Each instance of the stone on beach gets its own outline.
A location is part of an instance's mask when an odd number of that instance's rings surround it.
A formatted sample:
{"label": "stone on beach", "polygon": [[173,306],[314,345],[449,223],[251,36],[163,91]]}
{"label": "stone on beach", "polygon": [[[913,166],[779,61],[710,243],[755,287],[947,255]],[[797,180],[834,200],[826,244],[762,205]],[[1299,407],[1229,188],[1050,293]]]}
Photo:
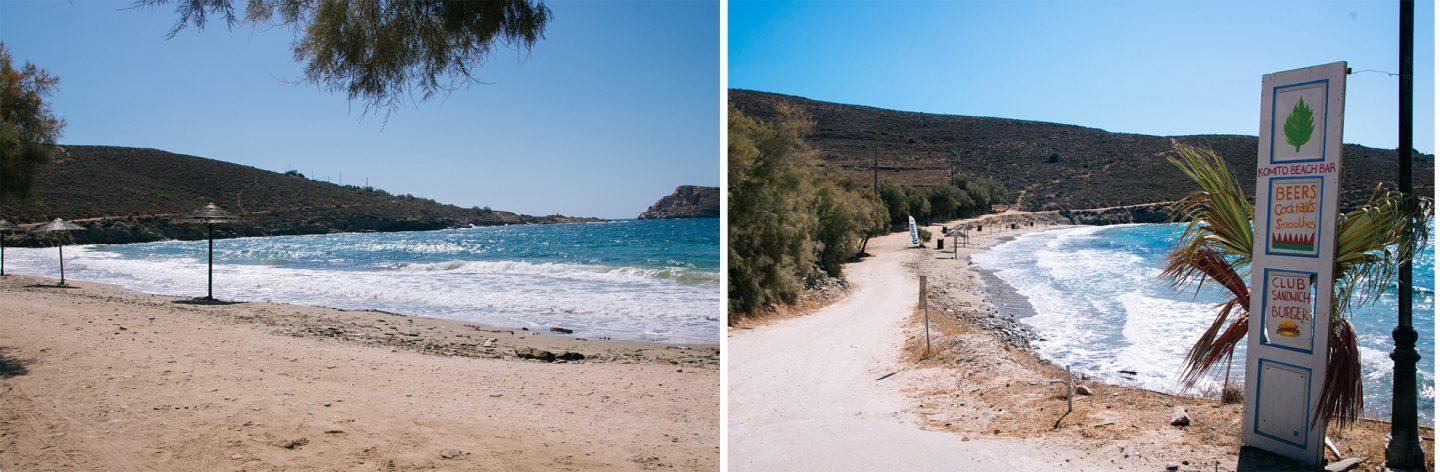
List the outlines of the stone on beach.
{"label": "stone on beach", "polygon": [[1191,420],[1186,411],[1182,406],[1175,406],[1172,414],[1172,418],[1170,421],[1170,425],[1175,426],[1190,426]]}
{"label": "stone on beach", "polygon": [[541,360],[547,362],[552,362],[556,359],[556,355],[549,351],[526,347],[524,348],[515,349],[516,356],[525,359],[530,359]]}

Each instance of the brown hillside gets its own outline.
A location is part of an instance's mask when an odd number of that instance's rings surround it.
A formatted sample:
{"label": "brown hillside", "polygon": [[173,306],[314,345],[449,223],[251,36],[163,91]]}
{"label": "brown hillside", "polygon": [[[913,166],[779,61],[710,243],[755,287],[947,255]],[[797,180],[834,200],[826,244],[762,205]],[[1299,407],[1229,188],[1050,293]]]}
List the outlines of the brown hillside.
{"label": "brown hillside", "polygon": [[101,146],[64,146],[61,154],[39,177],[31,200],[11,203],[0,209],[0,217],[19,223],[43,222],[58,217],[79,221],[93,230],[74,233],[78,242],[113,243],[147,241],[169,238],[200,238],[198,231],[170,227],[169,218],[213,202],[248,219],[254,225],[225,232],[235,235],[311,234],[344,231],[391,231],[440,229],[460,226],[593,221],[556,215],[539,217],[478,208],[468,209],[416,197],[390,195],[382,190],[332,184],[231,163],[151,149]]}
{"label": "brown hillside", "polygon": [[[1020,198],[1021,209],[1036,211],[1080,209],[1172,201],[1195,188],[1165,157],[1175,142],[1207,146],[1225,156],[1231,170],[1252,194],[1258,142],[1256,136],[1208,135],[1169,137],[1119,133],[1072,125],[998,118],[918,113],[815,101],[799,97],[743,90],[730,90],[730,102],[745,113],[764,118],[772,117],[779,102],[790,102],[809,112],[816,125],[809,141],[819,150],[822,166],[842,168],[867,183],[871,178],[872,159],[878,159],[880,179],[902,184],[929,185],[943,182],[951,171],[998,180]],[[1378,182],[1393,183],[1397,172],[1394,151],[1347,144],[1343,151],[1344,181],[1341,206],[1349,208],[1364,202]],[[1434,155],[1417,154],[1415,170],[1416,191],[1424,196],[1433,194]]]}

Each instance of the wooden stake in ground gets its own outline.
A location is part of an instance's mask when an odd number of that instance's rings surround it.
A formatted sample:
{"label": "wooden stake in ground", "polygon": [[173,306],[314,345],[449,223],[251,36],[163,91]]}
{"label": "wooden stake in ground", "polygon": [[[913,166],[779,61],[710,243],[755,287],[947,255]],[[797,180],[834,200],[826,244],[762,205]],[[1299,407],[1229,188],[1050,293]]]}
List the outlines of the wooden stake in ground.
{"label": "wooden stake in ground", "polygon": [[930,324],[928,314],[928,307],[926,293],[927,288],[926,283],[926,276],[921,275],[920,280],[919,292],[920,294],[920,304],[924,314],[925,334],[925,340],[926,344],[925,357],[928,357],[930,353],[930,337],[929,328]]}
{"label": "wooden stake in ground", "polygon": [[6,233],[17,232],[23,231],[23,229],[19,226],[2,219],[0,219],[0,276],[4,276],[4,237]]}

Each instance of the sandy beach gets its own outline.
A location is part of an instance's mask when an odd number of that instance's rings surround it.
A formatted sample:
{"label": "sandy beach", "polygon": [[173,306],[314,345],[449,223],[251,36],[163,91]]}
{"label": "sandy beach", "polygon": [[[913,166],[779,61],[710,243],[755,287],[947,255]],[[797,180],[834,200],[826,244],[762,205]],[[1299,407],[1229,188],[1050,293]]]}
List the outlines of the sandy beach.
{"label": "sandy beach", "polygon": [[[562,334],[488,328],[435,319],[267,303],[197,304],[175,297],[141,294],[102,284],[72,281],[77,288],[55,288],[49,279],[9,275],[0,279],[0,469],[6,470],[575,470],[715,470],[719,465],[718,347],[665,345],[577,339]],[[520,359],[516,352],[547,359],[546,350],[557,360]]]}

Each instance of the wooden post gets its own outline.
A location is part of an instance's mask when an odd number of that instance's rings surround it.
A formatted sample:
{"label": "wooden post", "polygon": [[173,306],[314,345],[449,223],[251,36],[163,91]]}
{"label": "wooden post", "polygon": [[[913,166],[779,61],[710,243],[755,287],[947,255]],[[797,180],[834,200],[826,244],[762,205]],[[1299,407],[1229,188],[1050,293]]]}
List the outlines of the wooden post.
{"label": "wooden post", "polygon": [[207,300],[214,300],[213,293],[213,224],[211,225],[207,225],[207,233],[209,244],[207,274]]}
{"label": "wooden post", "polygon": [[1071,370],[1071,366],[1067,365],[1067,413],[1073,411],[1073,396],[1074,392],[1072,371]]}
{"label": "wooden post", "polygon": [[928,357],[930,353],[930,337],[927,296],[926,298],[927,284],[926,285],[927,278],[923,274],[920,278],[920,304],[924,313],[925,333],[926,348],[925,353],[925,357]]}
{"label": "wooden post", "polygon": [[60,279],[59,286],[65,286],[64,266],[63,257],[63,241],[61,241],[58,246],[59,254]]}

